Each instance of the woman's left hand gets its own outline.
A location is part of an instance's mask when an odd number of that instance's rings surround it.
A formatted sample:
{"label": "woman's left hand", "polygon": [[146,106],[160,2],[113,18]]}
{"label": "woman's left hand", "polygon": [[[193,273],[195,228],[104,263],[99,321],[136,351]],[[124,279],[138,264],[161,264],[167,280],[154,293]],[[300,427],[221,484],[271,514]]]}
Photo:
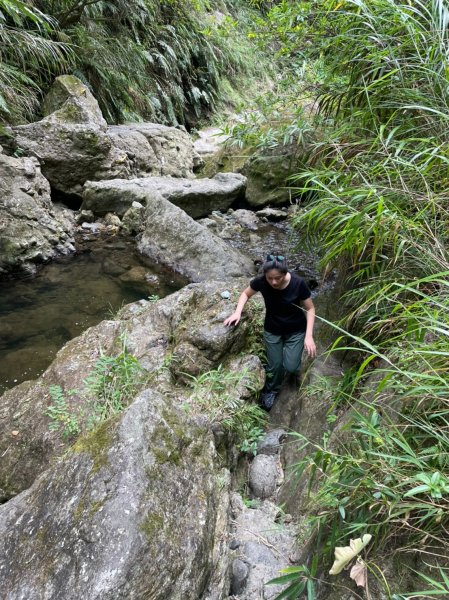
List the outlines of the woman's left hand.
{"label": "woman's left hand", "polygon": [[304,347],[309,357],[312,358],[316,357],[317,352],[316,350],[316,346],[314,340],[312,336],[306,336],[304,340]]}

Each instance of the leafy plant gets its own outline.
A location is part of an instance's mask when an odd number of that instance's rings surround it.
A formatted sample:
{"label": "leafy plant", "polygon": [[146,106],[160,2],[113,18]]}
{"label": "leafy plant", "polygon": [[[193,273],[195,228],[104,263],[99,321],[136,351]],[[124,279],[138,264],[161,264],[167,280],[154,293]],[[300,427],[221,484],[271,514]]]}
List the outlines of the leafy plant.
{"label": "leafy plant", "polygon": [[241,451],[256,453],[258,441],[263,437],[263,428],[267,421],[267,415],[260,407],[241,398],[242,387],[253,391],[250,373],[243,371],[239,373],[225,371],[221,365],[215,370],[209,371],[197,377],[191,376],[193,390],[189,400],[192,407],[197,407],[206,412],[212,422],[221,424],[224,428],[235,436],[237,445]]}
{"label": "leafy plant", "polygon": [[93,404],[93,415],[94,421],[103,421],[123,410],[146,379],[146,373],[135,357],[128,352],[124,341],[122,342],[122,350],[117,356],[113,357],[102,355],[96,362],[91,372],[84,381],[86,394],[94,399]]}
{"label": "leafy plant", "polygon": [[84,430],[90,430],[96,426],[124,409],[137,392],[147,380],[146,371],[142,368],[137,359],[127,351],[125,341],[122,339],[122,351],[115,357],[106,356],[102,354],[95,363],[91,371],[84,381],[84,388],[80,390],[68,390],[68,396],[80,396],[84,405],[82,410],[69,403],[60,385],[51,385],[49,391],[53,402],[44,413],[51,418],[49,429],[59,431],[63,437],[68,437],[78,435]]}
{"label": "leafy plant", "polygon": [[296,600],[301,594],[305,594],[306,600],[315,600],[317,599],[315,584],[316,577],[313,573],[314,569],[311,570],[305,565],[289,567],[282,570],[283,575],[266,582],[270,585],[288,584],[284,591],[279,594],[276,598],[276,600]]}
{"label": "leafy plant", "polygon": [[[79,416],[71,409],[67,403],[66,398],[60,385],[51,385],[49,388],[50,395],[53,403],[48,407],[45,413],[51,420],[48,428],[53,431],[59,431],[63,437],[68,438],[68,437],[78,435],[81,431],[81,426],[79,420]],[[75,394],[77,390],[69,390],[69,395]]]}

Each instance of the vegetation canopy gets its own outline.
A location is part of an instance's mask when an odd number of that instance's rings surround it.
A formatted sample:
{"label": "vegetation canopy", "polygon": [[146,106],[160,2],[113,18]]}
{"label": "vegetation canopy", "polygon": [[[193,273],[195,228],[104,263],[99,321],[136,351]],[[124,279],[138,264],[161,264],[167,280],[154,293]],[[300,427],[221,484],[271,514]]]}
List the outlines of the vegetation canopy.
{"label": "vegetation canopy", "polygon": [[80,78],[93,92],[107,121],[111,123],[144,120],[191,127],[224,102],[235,102],[238,96],[236,91],[244,77],[254,80],[262,59],[250,51],[252,42],[246,35],[254,10],[241,0],[223,0],[213,5],[206,0],[129,0],[38,0],[31,5],[21,0],[0,0],[0,118],[10,123],[32,120],[38,116],[39,102],[57,74],[70,73]]}

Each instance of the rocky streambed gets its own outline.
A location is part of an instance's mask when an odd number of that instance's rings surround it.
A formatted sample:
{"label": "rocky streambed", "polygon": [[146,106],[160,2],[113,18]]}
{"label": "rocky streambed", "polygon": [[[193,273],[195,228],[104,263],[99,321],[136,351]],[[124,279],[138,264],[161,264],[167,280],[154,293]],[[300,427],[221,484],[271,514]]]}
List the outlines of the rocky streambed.
{"label": "rocky streambed", "polygon": [[[238,328],[224,328],[223,323],[268,250],[288,254],[291,265],[318,286],[315,256],[294,250],[297,241],[284,223],[288,210],[269,207],[256,211],[244,209],[246,178],[240,174],[220,174],[211,178],[195,179],[194,170],[201,160],[186,132],[148,123],[108,128],[87,89],[72,78],[61,78],[46,104],[47,116],[39,123],[12,128],[6,153],[0,154],[2,197],[0,273],[35,274],[41,262],[76,255],[45,267],[34,281],[37,292],[29,292],[28,280],[7,284],[22,299],[17,316],[1,323],[7,337],[36,319],[29,310],[42,310],[44,325],[33,337],[40,342],[53,329],[60,344],[99,317],[100,296],[118,300],[117,280],[141,299],[111,313],[57,350],[53,339],[54,359],[39,377],[18,384],[0,397],[0,539],[0,579],[5,600],[115,600],[137,598],[200,600],[274,598],[282,589],[267,582],[298,560],[294,504],[290,516],[278,507],[286,493],[282,441],[301,416],[301,392],[286,388],[282,402],[273,408],[273,425],[259,442],[256,457],[242,449],[236,433],[226,425],[222,407],[254,407],[264,382],[264,369],[256,353],[263,307],[248,310]],[[98,399],[115,397],[104,394],[117,370],[122,374],[117,394],[121,405],[98,422]],[[325,417],[325,408],[312,396],[304,413],[318,436]],[[69,297],[80,310],[75,324],[68,322]],[[73,208],[53,205],[51,190]],[[318,359],[311,372],[319,376],[323,365]],[[107,365],[99,387],[99,361]],[[140,256],[128,252],[129,239]],[[92,239],[105,233],[101,246]],[[59,306],[63,324],[55,324]],[[62,294],[52,306],[55,290]],[[81,276],[73,275],[78,262]]]}

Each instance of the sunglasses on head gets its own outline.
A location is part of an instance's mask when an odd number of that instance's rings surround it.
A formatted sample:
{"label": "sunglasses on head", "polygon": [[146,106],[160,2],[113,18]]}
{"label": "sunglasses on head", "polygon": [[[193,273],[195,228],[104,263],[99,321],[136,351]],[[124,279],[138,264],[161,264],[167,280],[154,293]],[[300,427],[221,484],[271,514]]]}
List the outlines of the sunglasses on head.
{"label": "sunglasses on head", "polygon": [[267,256],[267,261],[271,262],[275,262],[275,261],[279,262],[283,262],[285,259],[285,257],[281,255],[276,255],[278,256],[272,255],[271,254]]}

